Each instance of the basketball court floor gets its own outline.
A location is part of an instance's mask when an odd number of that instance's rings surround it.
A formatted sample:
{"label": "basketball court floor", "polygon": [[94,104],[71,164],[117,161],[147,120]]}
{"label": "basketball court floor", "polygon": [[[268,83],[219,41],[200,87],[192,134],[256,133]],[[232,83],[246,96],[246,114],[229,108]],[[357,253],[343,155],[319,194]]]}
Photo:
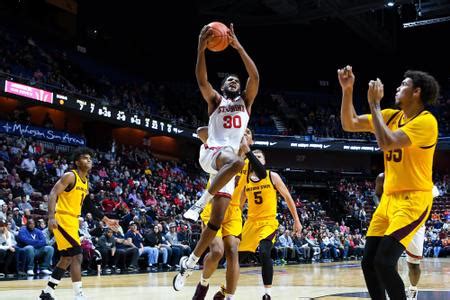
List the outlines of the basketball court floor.
{"label": "basketball court floor", "polygon": [[[275,266],[274,285],[271,299],[291,299],[295,300],[308,299],[348,299],[352,300],[369,298],[366,289],[359,261],[351,261],[335,263],[321,263],[279,266]],[[192,298],[197,283],[200,277],[200,271],[195,271],[182,291],[176,293],[172,287],[172,279],[176,272],[168,272],[141,274],[93,276],[83,277],[83,284],[85,293],[90,300],[102,299],[109,300],[143,299],[162,300],[181,299],[186,300]],[[418,300],[435,300],[450,299],[450,258],[427,258],[422,263],[422,274],[419,286],[420,290]],[[0,299],[15,300],[37,299],[41,289],[46,285],[47,280],[29,278],[25,280],[0,280]],[[241,268],[241,274],[235,299],[261,299],[263,289],[260,268],[256,267]],[[73,294],[70,278],[64,278],[58,287],[56,295],[58,300],[73,300]],[[219,269],[213,276],[208,294],[206,298],[210,300],[224,280],[224,269]],[[407,277],[407,266],[405,260],[401,258],[399,270],[404,280],[409,284]]]}

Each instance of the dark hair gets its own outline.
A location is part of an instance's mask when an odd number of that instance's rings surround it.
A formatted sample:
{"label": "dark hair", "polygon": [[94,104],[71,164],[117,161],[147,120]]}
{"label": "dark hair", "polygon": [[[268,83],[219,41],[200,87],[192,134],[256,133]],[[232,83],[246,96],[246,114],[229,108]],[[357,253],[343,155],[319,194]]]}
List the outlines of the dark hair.
{"label": "dark hair", "polygon": [[234,77],[238,78],[239,82],[240,80],[240,79],[238,75],[234,73],[226,73],[221,82],[220,87],[221,88],[222,88],[224,84],[229,77]]}
{"label": "dark hair", "polygon": [[422,71],[413,70],[409,70],[405,72],[404,77],[412,78],[411,79],[413,83],[413,88],[417,88],[417,87],[421,89],[421,99],[424,104],[435,104],[436,100],[439,95],[439,91],[440,87],[436,79],[431,75],[427,73]]}
{"label": "dark hair", "polygon": [[255,134],[254,130],[249,127],[246,128],[251,132],[251,134],[252,138],[256,137],[254,136]]}
{"label": "dark hair", "polygon": [[87,147],[78,147],[80,148],[76,148],[72,154],[72,159],[74,163],[80,159],[80,157],[87,154],[91,156],[92,158],[94,155],[94,151],[91,149]]}

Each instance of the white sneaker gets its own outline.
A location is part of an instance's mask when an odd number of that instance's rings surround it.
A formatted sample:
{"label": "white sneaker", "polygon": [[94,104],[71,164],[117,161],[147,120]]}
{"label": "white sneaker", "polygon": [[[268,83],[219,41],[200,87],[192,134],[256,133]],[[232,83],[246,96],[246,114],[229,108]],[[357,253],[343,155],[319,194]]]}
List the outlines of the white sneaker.
{"label": "white sneaker", "polygon": [[39,272],[47,275],[51,275],[52,273],[53,272],[47,269],[44,269]]}
{"label": "white sneaker", "polygon": [[88,299],[84,296],[85,295],[81,293],[81,294],[76,295],[74,299],[75,300],[86,300]]}
{"label": "white sneaker", "polygon": [[32,270],[28,270],[27,273],[28,276],[34,276],[34,271]]}
{"label": "white sneaker", "polygon": [[194,269],[192,268],[188,268],[186,264],[188,259],[188,256],[183,256],[180,260],[180,272],[174,277],[173,282],[173,287],[175,291],[179,291],[184,287],[186,279],[191,275]]}
{"label": "white sneaker", "polygon": [[202,211],[204,207],[200,206],[195,203],[183,214],[183,216],[184,218],[192,221],[195,222],[199,219],[200,214]]}
{"label": "white sneaker", "polygon": [[418,295],[418,291],[417,287],[410,286],[406,291],[407,300],[417,300]]}

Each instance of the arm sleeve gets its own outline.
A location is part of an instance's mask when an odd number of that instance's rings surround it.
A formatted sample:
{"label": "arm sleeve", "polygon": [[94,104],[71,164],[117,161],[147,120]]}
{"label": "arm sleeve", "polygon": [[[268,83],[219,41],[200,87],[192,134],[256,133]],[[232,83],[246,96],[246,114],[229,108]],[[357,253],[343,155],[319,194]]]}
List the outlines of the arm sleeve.
{"label": "arm sleeve", "polygon": [[249,152],[245,154],[248,159],[253,171],[254,171],[259,179],[264,179],[267,175],[266,169],[264,165],[256,158],[252,151]]}
{"label": "arm sleeve", "polygon": [[86,196],[83,202],[83,209],[92,214],[94,218],[96,218],[100,220],[103,219],[104,215],[102,211],[96,208],[90,197]]}

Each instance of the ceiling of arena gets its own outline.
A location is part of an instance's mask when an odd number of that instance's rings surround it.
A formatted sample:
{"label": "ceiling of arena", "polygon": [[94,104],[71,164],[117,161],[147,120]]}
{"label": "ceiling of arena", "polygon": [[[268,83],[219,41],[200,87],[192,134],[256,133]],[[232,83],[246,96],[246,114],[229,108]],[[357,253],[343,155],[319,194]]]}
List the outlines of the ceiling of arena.
{"label": "ceiling of arena", "polygon": [[392,8],[387,6],[387,1],[373,0],[243,0],[197,0],[198,12],[200,16],[207,18],[227,19],[228,18],[239,19],[240,25],[254,25],[266,26],[286,24],[299,24],[307,25],[322,22],[338,21],[344,24],[362,38],[373,44],[383,48],[388,52],[394,50],[396,31],[392,28],[400,28],[401,23],[450,16],[450,1],[438,0],[397,0]]}

